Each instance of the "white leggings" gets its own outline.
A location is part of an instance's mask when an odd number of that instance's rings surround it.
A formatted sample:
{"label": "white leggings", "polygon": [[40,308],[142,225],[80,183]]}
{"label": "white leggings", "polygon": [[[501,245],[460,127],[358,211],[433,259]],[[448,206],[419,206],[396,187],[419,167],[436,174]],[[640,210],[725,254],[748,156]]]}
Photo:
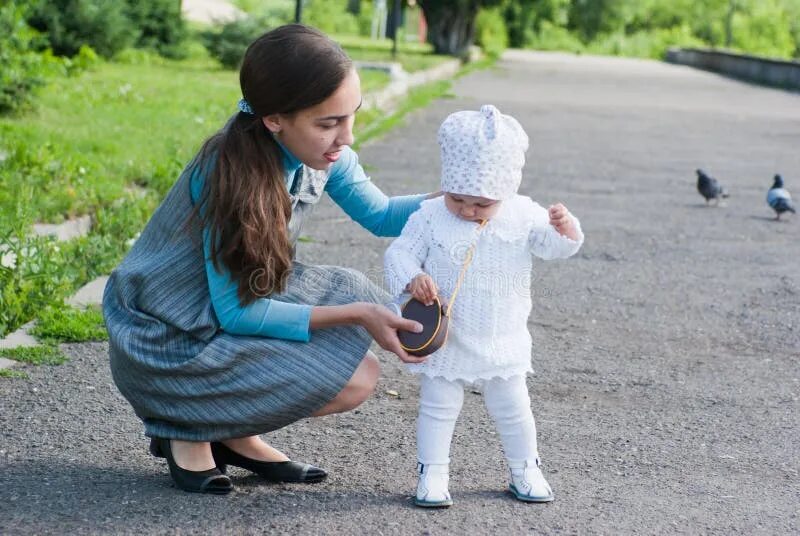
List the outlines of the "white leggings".
{"label": "white leggings", "polygon": [[[485,405],[495,423],[496,429],[501,438],[504,452],[510,464],[517,464],[527,460],[532,461],[538,457],[535,423],[530,406],[530,400],[524,376],[520,375],[505,380],[497,378],[483,382],[482,389]],[[421,374],[420,404],[417,429],[417,439],[418,461],[423,464],[447,464],[450,460],[449,455],[454,426],[463,404],[464,392],[463,384],[458,381],[449,381],[441,377],[431,378]]]}

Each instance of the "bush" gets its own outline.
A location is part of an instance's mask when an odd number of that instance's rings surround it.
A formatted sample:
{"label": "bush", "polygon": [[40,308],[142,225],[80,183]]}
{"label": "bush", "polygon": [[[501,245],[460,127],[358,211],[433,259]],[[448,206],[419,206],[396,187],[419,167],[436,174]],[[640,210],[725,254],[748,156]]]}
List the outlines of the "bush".
{"label": "bush", "polygon": [[13,4],[7,4],[0,7],[0,113],[7,113],[16,111],[30,104],[31,97],[35,89],[43,84],[46,66],[41,56],[31,50],[35,46],[37,35],[25,22],[22,10]]}
{"label": "bush", "polygon": [[498,8],[492,9],[481,9],[476,18],[476,43],[481,46],[486,54],[493,57],[498,57],[508,46],[508,34],[505,22],[503,16]]}
{"label": "bush", "polygon": [[688,26],[680,26],[675,28],[636,32],[630,35],[616,34],[600,36],[586,47],[590,53],[652,58],[652,59],[663,59],[668,48],[673,46],[692,47],[704,47],[704,42],[693,36]]}
{"label": "bush", "polygon": [[316,28],[328,34],[360,35],[360,27],[358,18],[347,10],[347,0],[307,0],[303,12],[303,23]]}
{"label": "bush", "polygon": [[127,14],[134,28],[138,29],[140,33],[136,43],[136,47],[156,49],[162,56],[178,59],[185,57],[186,53],[182,46],[187,35],[186,27],[181,14],[181,3],[174,0],[127,0]]}
{"label": "bush", "polygon": [[127,5],[113,0],[45,0],[34,5],[27,21],[34,28],[46,34],[48,44],[55,54],[61,56],[75,56],[83,45],[88,45],[103,57],[109,58],[122,49],[135,43],[139,33],[133,26],[126,13]]}
{"label": "bush", "polygon": [[246,18],[225,23],[216,31],[204,32],[201,37],[211,56],[218,60],[226,69],[238,69],[248,46],[259,36],[267,30],[264,23],[252,18]]}
{"label": "bush", "polygon": [[583,51],[584,47],[583,43],[574,35],[565,28],[554,24],[548,21],[543,21],[540,28],[539,32],[530,35],[526,43],[526,47],[542,50],[561,50],[575,53],[579,53]]}

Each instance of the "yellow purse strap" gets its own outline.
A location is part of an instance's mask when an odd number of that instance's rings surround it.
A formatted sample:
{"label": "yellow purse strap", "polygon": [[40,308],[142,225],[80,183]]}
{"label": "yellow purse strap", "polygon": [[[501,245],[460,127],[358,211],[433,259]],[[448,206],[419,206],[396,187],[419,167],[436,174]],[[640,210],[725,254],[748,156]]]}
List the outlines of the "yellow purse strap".
{"label": "yellow purse strap", "polygon": [[[466,270],[471,263],[478,238],[477,237],[468,250],[454,290],[452,294],[444,316],[449,316],[452,307],[464,278]],[[489,220],[482,220],[482,221],[478,229],[478,234],[485,226]]]}

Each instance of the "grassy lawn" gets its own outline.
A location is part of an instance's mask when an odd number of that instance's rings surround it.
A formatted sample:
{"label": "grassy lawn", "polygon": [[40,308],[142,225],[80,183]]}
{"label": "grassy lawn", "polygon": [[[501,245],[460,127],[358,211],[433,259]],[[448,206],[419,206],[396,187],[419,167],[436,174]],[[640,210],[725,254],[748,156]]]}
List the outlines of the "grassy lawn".
{"label": "grassy lawn", "polygon": [[[100,339],[102,319],[96,311],[77,313],[63,310],[63,300],[92,278],[109,273],[120,261],[159,202],[203,140],[217,130],[235,111],[240,96],[237,72],[222,69],[203,53],[182,61],[171,61],[137,52],[124,61],[101,63],[77,76],[54,79],[37,97],[35,110],[17,117],[0,117],[0,338],[32,318],[39,318],[38,336],[53,345],[57,341]],[[440,82],[413,92],[396,113],[389,116],[379,110],[359,111],[354,134],[359,142],[380,135],[397,122],[408,109],[422,106],[446,92],[450,84]],[[90,235],[64,243],[30,235],[31,222],[57,222],[82,214],[92,214],[93,226]],[[390,60],[391,43],[349,38],[343,46],[355,59]],[[428,46],[404,45],[400,53],[406,70],[426,68],[448,58],[431,55]],[[363,92],[375,91],[389,82],[387,73],[366,69],[361,72]],[[29,362],[53,361],[52,348],[8,357]]]}
{"label": "grassy lawn", "polygon": [[[185,164],[204,139],[218,129],[233,112],[240,96],[237,73],[220,69],[211,59],[176,62],[162,61],[149,65],[103,64],[79,77],[57,79],[41,93],[36,112],[23,117],[0,119],[0,150],[8,155],[0,168],[0,213],[11,215],[17,203],[23,203],[36,221],[59,222],[65,218],[93,212],[95,208],[107,206],[124,195],[126,187],[137,186],[151,188],[160,194],[165,193]],[[361,72],[363,91],[373,91],[388,83],[388,74],[367,69]]]}

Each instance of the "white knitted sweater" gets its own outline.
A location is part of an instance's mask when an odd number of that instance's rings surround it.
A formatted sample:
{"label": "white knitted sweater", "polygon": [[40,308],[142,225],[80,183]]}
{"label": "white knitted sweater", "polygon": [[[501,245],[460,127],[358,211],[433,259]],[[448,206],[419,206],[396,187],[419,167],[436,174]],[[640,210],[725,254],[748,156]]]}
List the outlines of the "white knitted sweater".
{"label": "white knitted sweater", "polygon": [[441,301],[448,305],[470,244],[476,244],[473,260],[467,271],[451,312],[448,339],[443,347],[429,357],[425,363],[407,365],[411,372],[469,382],[496,377],[506,378],[531,371],[531,337],[526,325],[531,309],[531,282],[532,254],[544,259],[566,258],[576,253],[583,243],[583,237],[578,220],[573,215],[580,239],[575,241],[561,235],[550,225],[548,211],[526,196],[516,195],[503,202],[498,212],[478,234],[478,223],[461,219],[447,209],[442,197],[424,201],[419,209],[411,215],[400,236],[390,245],[385,254],[385,276],[389,291],[401,301],[407,299],[406,286],[417,275],[424,272],[430,275],[436,283]]}

